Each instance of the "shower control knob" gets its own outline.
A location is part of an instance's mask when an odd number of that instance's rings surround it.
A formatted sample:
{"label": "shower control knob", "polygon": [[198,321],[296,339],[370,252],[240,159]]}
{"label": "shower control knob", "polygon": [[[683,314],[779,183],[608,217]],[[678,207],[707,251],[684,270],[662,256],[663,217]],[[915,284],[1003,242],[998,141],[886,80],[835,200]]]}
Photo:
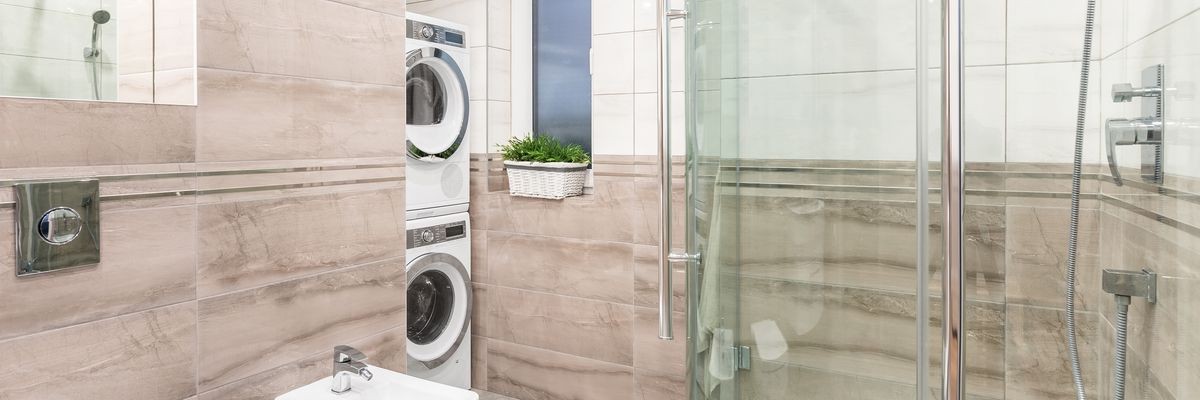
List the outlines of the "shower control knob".
{"label": "shower control knob", "polygon": [[430,243],[434,241],[435,239],[435,235],[432,230],[430,230],[426,229],[421,232],[421,239],[426,243]]}
{"label": "shower control knob", "polygon": [[420,35],[425,39],[430,39],[434,37],[435,32],[433,28],[429,26],[423,26],[420,31]]}

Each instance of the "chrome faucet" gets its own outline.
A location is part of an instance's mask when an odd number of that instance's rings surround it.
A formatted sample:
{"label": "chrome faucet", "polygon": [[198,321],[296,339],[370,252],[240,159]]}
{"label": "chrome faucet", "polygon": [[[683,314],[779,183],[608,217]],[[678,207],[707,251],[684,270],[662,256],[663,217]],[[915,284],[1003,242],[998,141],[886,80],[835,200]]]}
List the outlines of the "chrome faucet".
{"label": "chrome faucet", "polygon": [[339,345],[334,348],[334,363],[333,374],[331,383],[331,391],[338,394],[345,393],[351,389],[351,381],[352,375],[358,375],[368,381],[372,380],[373,374],[368,370],[368,366],[363,362],[368,359],[362,352],[349,346],[343,345]]}

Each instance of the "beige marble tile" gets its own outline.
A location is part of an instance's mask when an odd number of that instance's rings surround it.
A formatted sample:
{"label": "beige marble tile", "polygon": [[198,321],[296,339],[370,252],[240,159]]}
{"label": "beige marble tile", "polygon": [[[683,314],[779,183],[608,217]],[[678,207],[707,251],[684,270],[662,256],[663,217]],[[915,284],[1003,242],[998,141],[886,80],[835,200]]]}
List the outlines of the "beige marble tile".
{"label": "beige marble tile", "polygon": [[639,369],[635,368],[635,393],[634,400],[684,400],[688,398],[686,376],[686,374],[666,373],[650,370]]}
{"label": "beige marble tile", "polygon": [[[1065,336],[1065,313],[1057,310],[1015,305],[1008,305],[1007,310],[1007,343],[1005,353],[1006,399],[1064,399],[1073,398],[1073,381],[1069,363]],[[1095,313],[1080,313],[1078,319],[1081,362],[1089,371],[1096,371],[1099,364],[1096,342],[1099,329]],[[1096,374],[1085,373],[1086,390],[1090,393],[1096,393]]]}
{"label": "beige marble tile", "polygon": [[[801,367],[911,385],[915,384],[917,333],[916,296],[893,292],[747,277],[741,279],[740,336],[744,343],[758,349],[758,357],[777,363],[787,363]],[[1001,306],[993,303],[969,302],[965,310],[968,333],[965,344],[972,354],[968,361],[968,377],[979,394],[997,398],[1003,397],[1004,361],[1004,312]],[[930,306],[931,332],[939,331],[940,302],[935,299]],[[932,346],[941,338],[932,335],[924,339]]]}
{"label": "beige marble tile", "polygon": [[178,207],[106,212],[101,227],[101,263],[96,266],[18,278],[11,268],[16,264],[13,248],[14,238],[13,209],[0,209],[0,240],[9,245],[0,246],[0,262],[5,272],[0,274],[0,305],[0,340],[102,319],[195,299],[195,207]]}
{"label": "beige marble tile", "polygon": [[580,239],[587,239],[629,243],[633,241],[635,225],[643,215],[634,182],[597,180],[594,194],[560,200],[546,200],[510,196],[504,193],[480,197],[481,202],[472,204],[473,213],[482,213],[483,227],[490,230]]}
{"label": "beige marble tile", "polygon": [[629,366],[633,365],[633,343],[634,315],[633,306],[499,287],[491,287],[487,317],[487,336],[491,338]]}
{"label": "beige marble tile", "polygon": [[[330,375],[331,371],[331,356],[332,347],[305,357],[200,394],[197,400],[273,400],[277,396]],[[407,361],[405,347],[407,338],[405,328],[396,328],[376,335],[364,338],[348,338],[337,344],[348,344],[358,349],[368,356],[367,362],[371,365],[391,370],[403,372]]]}
{"label": "beige marble tile", "polygon": [[[402,14],[396,15],[378,12],[337,2],[322,0],[275,0],[250,2],[234,0],[205,0],[198,3],[199,66],[203,67],[230,70],[400,86],[405,83],[405,21]],[[378,1],[358,0],[357,4],[382,4]],[[394,6],[402,9],[404,4]]]}
{"label": "beige marble tile", "polygon": [[203,162],[224,161],[274,160],[317,158],[396,157],[404,155],[404,111],[405,91],[400,87],[375,85],[279,76],[202,68],[199,72],[199,99],[201,103],[197,116],[198,145],[196,158]]}
{"label": "beige marble tile", "polygon": [[[870,400],[893,399],[913,399],[917,393],[914,386],[857,375],[845,374],[775,362],[761,361],[755,363],[750,372],[739,375],[740,394],[742,399],[771,400],[794,400],[800,392],[807,398],[827,400]],[[926,400],[933,400],[931,395]]]}
{"label": "beige marble tile", "polygon": [[673,313],[673,326],[676,331],[676,336],[674,340],[667,341],[659,338],[659,317],[657,309],[637,307],[635,311],[635,318],[633,335],[634,361],[633,365],[637,371],[654,371],[663,373],[668,375],[682,377],[686,376],[686,362],[687,342],[686,337],[687,321],[684,313]]}
{"label": "beige marble tile", "polygon": [[[1065,299],[1069,210],[1062,208],[1030,207],[1009,206],[1007,216],[1007,301],[1011,304],[1020,304],[1063,309]],[[1095,310],[1100,285],[1100,214],[1095,210],[1081,210],[1078,246],[1077,271],[1078,280],[1077,307],[1082,310]]]}
{"label": "beige marble tile", "polygon": [[476,392],[479,396],[479,400],[517,400],[510,397],[477,389],[472,391]]}
{"label": "beige marble tile", "polygon": [[400,16],[404,16],[406,11],[406,3],[411,1],[379,0],[330,0],[337,2],[366,9]]}
{"label": "beige marble tile", "polygon": [[524,400],[555,400],[566,399],[589,400],[624,400],[632,398],[635,392],[633,367],[615,364],[499,341],[489,341],[488,352],[488,391]]}
{"label": "beige marble tile", "polygon": [[[661,268],[659,261],[658,246],[634,245],[634,304],[640,307],[658,308],[659,303],[658,291],[661,278],[660,274]],[[675,312],[684,312],[687,305],[686,300],[686,268],[684,264],[676,263],[672,265],[674,273],[673,278],[673,296],[672,307]]]}
{"label": "beige marble tile", "polygon": [[114,103],[2,98],[0,102],[0,168],[79,166],[122,164],[185,163],[195,161],[194,152],[196,148],[195,107]]}
{"label": "beige marble tile", "polygon": [[497,285],[626,304],[633,304],[633,246],[629,244],[515,234],[493,231],[487,235],[488,265],[490,277]]}
{"label": "beige marble tile", "polygon": [[196,305],[193,301],[0,342],[0,354],[4,354],[5,362],[0,363],[0,398],[15,400],[70,400],[183,399],[195,394],[196,347]]}
{"label": "beige marble tile", "polygon": [[472,336],[471,341],[472,350],[471,364],[471,384],[472,388],[486,390],[487,388],[487,359],[488,339],[480,336]]}
{"label": "beige marble tile", "polygon": [[488,262],[490,257],[488,251],[488,231],[479,229],[472,229],[471,234],[471,277],[473,282],[484,283],[493,283]]}
{"label": "beige marble tile", "polygon": [[[659,193],[659,184],[656,178],[634,177],[637,198],[639,202],[634,229],[634,242],[640,244],[652,244],[657,245],[659,236],[661,207]],[[672,210],[671,245],[675,248],[683,248],[685,244],[686,222],[685,206],[686,196],[686,188],[683,179],[676,178],[672,180]],[[598,183],[605,180],[622,181],[629,181],[628,177],[597,178]]]}
{"label": "beige marble tile", "polygon": [[372,264],[339,270],[319,275],[199,300],[199,338],[200,364],[198,385],[201,391],[207,391],[311,355],[347,341],[368,336],[404,325],[405,275],[403,259],[393,259]]}
{"label": "beige marble tile", "polygon": [[379,190],[203,205],[199,207],[198,293],[203,297],[380,260],[404,256],[404,195],[402,190]]}

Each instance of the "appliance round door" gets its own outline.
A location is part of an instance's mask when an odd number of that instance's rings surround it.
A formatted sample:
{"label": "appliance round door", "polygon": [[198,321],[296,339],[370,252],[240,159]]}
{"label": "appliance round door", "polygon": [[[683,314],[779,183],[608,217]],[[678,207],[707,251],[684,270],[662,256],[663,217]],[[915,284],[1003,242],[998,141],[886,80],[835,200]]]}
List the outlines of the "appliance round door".
{"label": "appliance round door", "polygon": [[443,50],[431,47],[426,47],[410,52],[407,56],[407,153],[411,158],[425,162],[443,162],[455,154],[463,144],[467,129],[469,113],[469,97],[464,73],[452,57]]}
{"label": "appliance round door", "polygon": [[472,302],[468,271],[462,262],[453,256],[443,253],[431,253],[418,258],[409,265],[407,271],[407,329],[408,335],[407,352],[410,357],[422,363],[429,369],[437,368],[450,359],[467,338],[470,321]]}

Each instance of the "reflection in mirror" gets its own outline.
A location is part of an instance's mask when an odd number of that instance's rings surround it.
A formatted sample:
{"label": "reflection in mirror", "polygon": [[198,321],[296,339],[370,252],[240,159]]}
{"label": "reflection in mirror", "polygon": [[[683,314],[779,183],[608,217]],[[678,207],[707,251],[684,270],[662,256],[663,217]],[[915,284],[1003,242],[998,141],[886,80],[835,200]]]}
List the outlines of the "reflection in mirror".
{"label": "reflection in mirror", "polygon": [[0,96],[6,96],[169,104],[195,104],[196,93],[195,86],[195,0],[0,0]]}

